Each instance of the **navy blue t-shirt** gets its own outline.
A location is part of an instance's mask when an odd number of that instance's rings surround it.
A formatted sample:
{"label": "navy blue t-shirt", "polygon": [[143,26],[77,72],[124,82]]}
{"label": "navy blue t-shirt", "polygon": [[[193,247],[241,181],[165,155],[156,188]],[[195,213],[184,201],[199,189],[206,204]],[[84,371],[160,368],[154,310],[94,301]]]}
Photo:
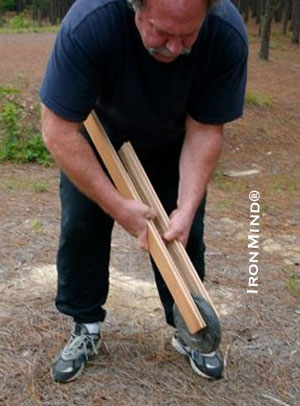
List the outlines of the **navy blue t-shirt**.
{"label": "navy blue t-shirt", "polygon": [[40,93],[41,101],[58,115],[70,121],[81,122],[86,119],[91,110],[95,109],[112,142],[118,143],[129,140],[138,148],[154,148],[166,144],[183,133],[186,114],[198,121],[209,124],[223,124],[242,116],[246,78],[248,49],[246,32],[240,15],[229,0],[220,0],[209,12],[189,56],[181,56],[171,63],[163,63],[154,59],[144,47],[134,21],[134,12],[128,5],[126,0],[77,0],[70,9],[63,22],[50,58]]}

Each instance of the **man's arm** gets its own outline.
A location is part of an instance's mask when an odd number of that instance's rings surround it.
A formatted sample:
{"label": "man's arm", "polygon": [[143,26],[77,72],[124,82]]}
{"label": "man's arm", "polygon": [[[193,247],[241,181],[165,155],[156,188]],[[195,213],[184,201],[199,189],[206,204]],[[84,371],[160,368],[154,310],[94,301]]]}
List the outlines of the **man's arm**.
{"label": "man's arm", "polygon": [[45,144],[59,166],[75,185],[79,189],[87,196],[98,204],[106,213],[117,221],[127,232],[137,237],[141,248],[148,249],[147,236],[147,220],[155,216],[153,210],[143,203],[123,198],[111,182],[99,163],[96,158],[92,149],[88,143],[80,133],[81,123],[70,122],[60,117],[43,105],[42,110],[42,133]]}
{"label": "man's arm", "polygon": [[177,239],[185,245],[186,245],[193,220],[201,201],[205,194],[208,182],[215,169],[222,150],[222,135],[223,125],[214,125],[202,124],[194,120],[189,115],[186,120],[186,132],[181,154],[179,166],[180,174],[177,205],[177,209],[172,212],[170,216],[170,225],[168,230],[164,235],[165,241],[170,241]]}

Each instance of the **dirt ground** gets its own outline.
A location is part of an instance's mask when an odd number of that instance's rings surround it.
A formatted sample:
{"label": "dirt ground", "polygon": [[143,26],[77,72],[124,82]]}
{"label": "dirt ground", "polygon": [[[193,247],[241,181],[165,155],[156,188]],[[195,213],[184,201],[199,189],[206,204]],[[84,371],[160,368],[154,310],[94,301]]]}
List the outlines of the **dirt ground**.
{"label": "dirt ground", "polygon": [[[300,295],[299,290],[300,266],[300,134],[300,47],[292,46],[286,38],[275,35],[269,62],[260,61],[257,55],[260,46],[252,26],[248,89],[257,96],[268,96],[271,100],[271,107],[247,105],[243,118],[227,126],[224,137],[224,151],[214,178],[210,183],[206,218],[207,272],[206,286],[221,316],[223,335],[221,346],[226,362],[225,376],[221,381],[209,382],[195,375],[191,370],[186,359],[174,351],[170,345],[173,330],[165,324],[147,255],[139,250],[135,240],[116,227],[114,231],[112,246],[110,295],[106,308],[109,314],[103,326],[104,344],[78,381],[65,385],[53,383],[48,372],[51,361],[69,337],[70,320],[58,313],[54,306],[56,279],[55,260],[60,211],[58,196],[58,168],[43,168],[36,165],[18,165],[3,163],[0,167],[0,247],[0,405],[177,405],[233,406],[282,405],[298,406],[300,402]],[[35,103],[38,88],[54,38],[53,34],[0,35],[0,82],[21,87],[27,104]],[[250,206],[249,193],[252,189],[260,192],[258,294],[247,294],[249,263],[248,236],[250,232]],[[229,176],[231,171],[254,170],[259,173],[246,176]]]}

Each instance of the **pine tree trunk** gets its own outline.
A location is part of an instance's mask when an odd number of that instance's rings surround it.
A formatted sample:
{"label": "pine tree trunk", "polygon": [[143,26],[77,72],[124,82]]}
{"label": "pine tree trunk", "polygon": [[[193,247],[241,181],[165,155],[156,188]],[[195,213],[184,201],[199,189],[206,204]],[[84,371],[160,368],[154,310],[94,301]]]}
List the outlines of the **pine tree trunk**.
{"label": "pine tree trunk", "polygon": [[287,35],[287,31],[288,23],[291,17],[292,7],[292,0],[286,0],[283,15],[283,28],[282,30],[283,34]]}
{"label": "pine tree trunk", "polygon": [[23,11],[24,11],[24,10],[26,6],[26,0],[16,0],[16,7],[17,13],[19,13]]}
{"label": "pine tree trunk", "polygon": [[57,2],[56,0],[52,0],[51,2],[50,9],[49,20],[51,25],[53,25],[57,24],[58,15],[57,10]]}
{"label": "pine tree trunk", "polygon": [[292,19],[293,19],[293,28],[291,42],[294,44],[299,44],[299,40],[300,24],[300,0],[294,0],[293,9],[293,13],[294,15]]}
{"label": "pine tree trunk", "polygon": [[269,58],[269,46],[271,33],[271,29],[273,14],[274,4],[274,0],[266,0],[264,17],[263,28],[261,43],[261,47],[259,55],[261,59],[268,60]]}
{"label": "pine tree trunk", "polygon": [[281,0],[277,0],[276,2],[275,0],[274,10],[274,14],[273,12],[274,18],[275,23],[277,23],[281,22],[282,18],[283,1]]}
{"label": "pine tree trunk", "polygon": [[265,14],[266,4],[266,0],[260,0],[260,6],[259,4],[260,9],[259,10],[260,14],[259,19],[259,36],[261,36],[262,32],[262,27],[264,23]]}
{"label": "pine tree trunk", "polygon": [[255,18],[256,16],[257,0],[252,0],[250,7],[251,11],[251,18]]}
{"label": "pine tree trunk", "polygon": [[256,23],[257,25],[260,24],[261,18],[262,0],[256,0]]}
{"label": "pine tree trunk", "polygon": [[246,0],[245,4],[244,2],[244,21],[247,23],[249,19],[249,10],[250,8],[249,1]]}
{"label": "pine tree trunk", "polygon": [[294,27],[296,14],[295,11],[296,4],[295,0],[292,0],[292,4],[291,19],[289,29],[289,30],[292,34]]}

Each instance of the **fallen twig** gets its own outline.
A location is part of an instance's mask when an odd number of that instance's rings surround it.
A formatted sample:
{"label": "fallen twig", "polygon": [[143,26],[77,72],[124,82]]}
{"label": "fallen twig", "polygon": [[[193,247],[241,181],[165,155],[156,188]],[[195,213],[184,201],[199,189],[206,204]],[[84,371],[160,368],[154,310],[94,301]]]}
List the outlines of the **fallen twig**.
{"label": "fallen twig", "polygon": [[267,399],[272,400],[276,403],[283,406],[290,406],[290,405],[284,402],[269,395],[263,394],[262,393],[262,397]]}

